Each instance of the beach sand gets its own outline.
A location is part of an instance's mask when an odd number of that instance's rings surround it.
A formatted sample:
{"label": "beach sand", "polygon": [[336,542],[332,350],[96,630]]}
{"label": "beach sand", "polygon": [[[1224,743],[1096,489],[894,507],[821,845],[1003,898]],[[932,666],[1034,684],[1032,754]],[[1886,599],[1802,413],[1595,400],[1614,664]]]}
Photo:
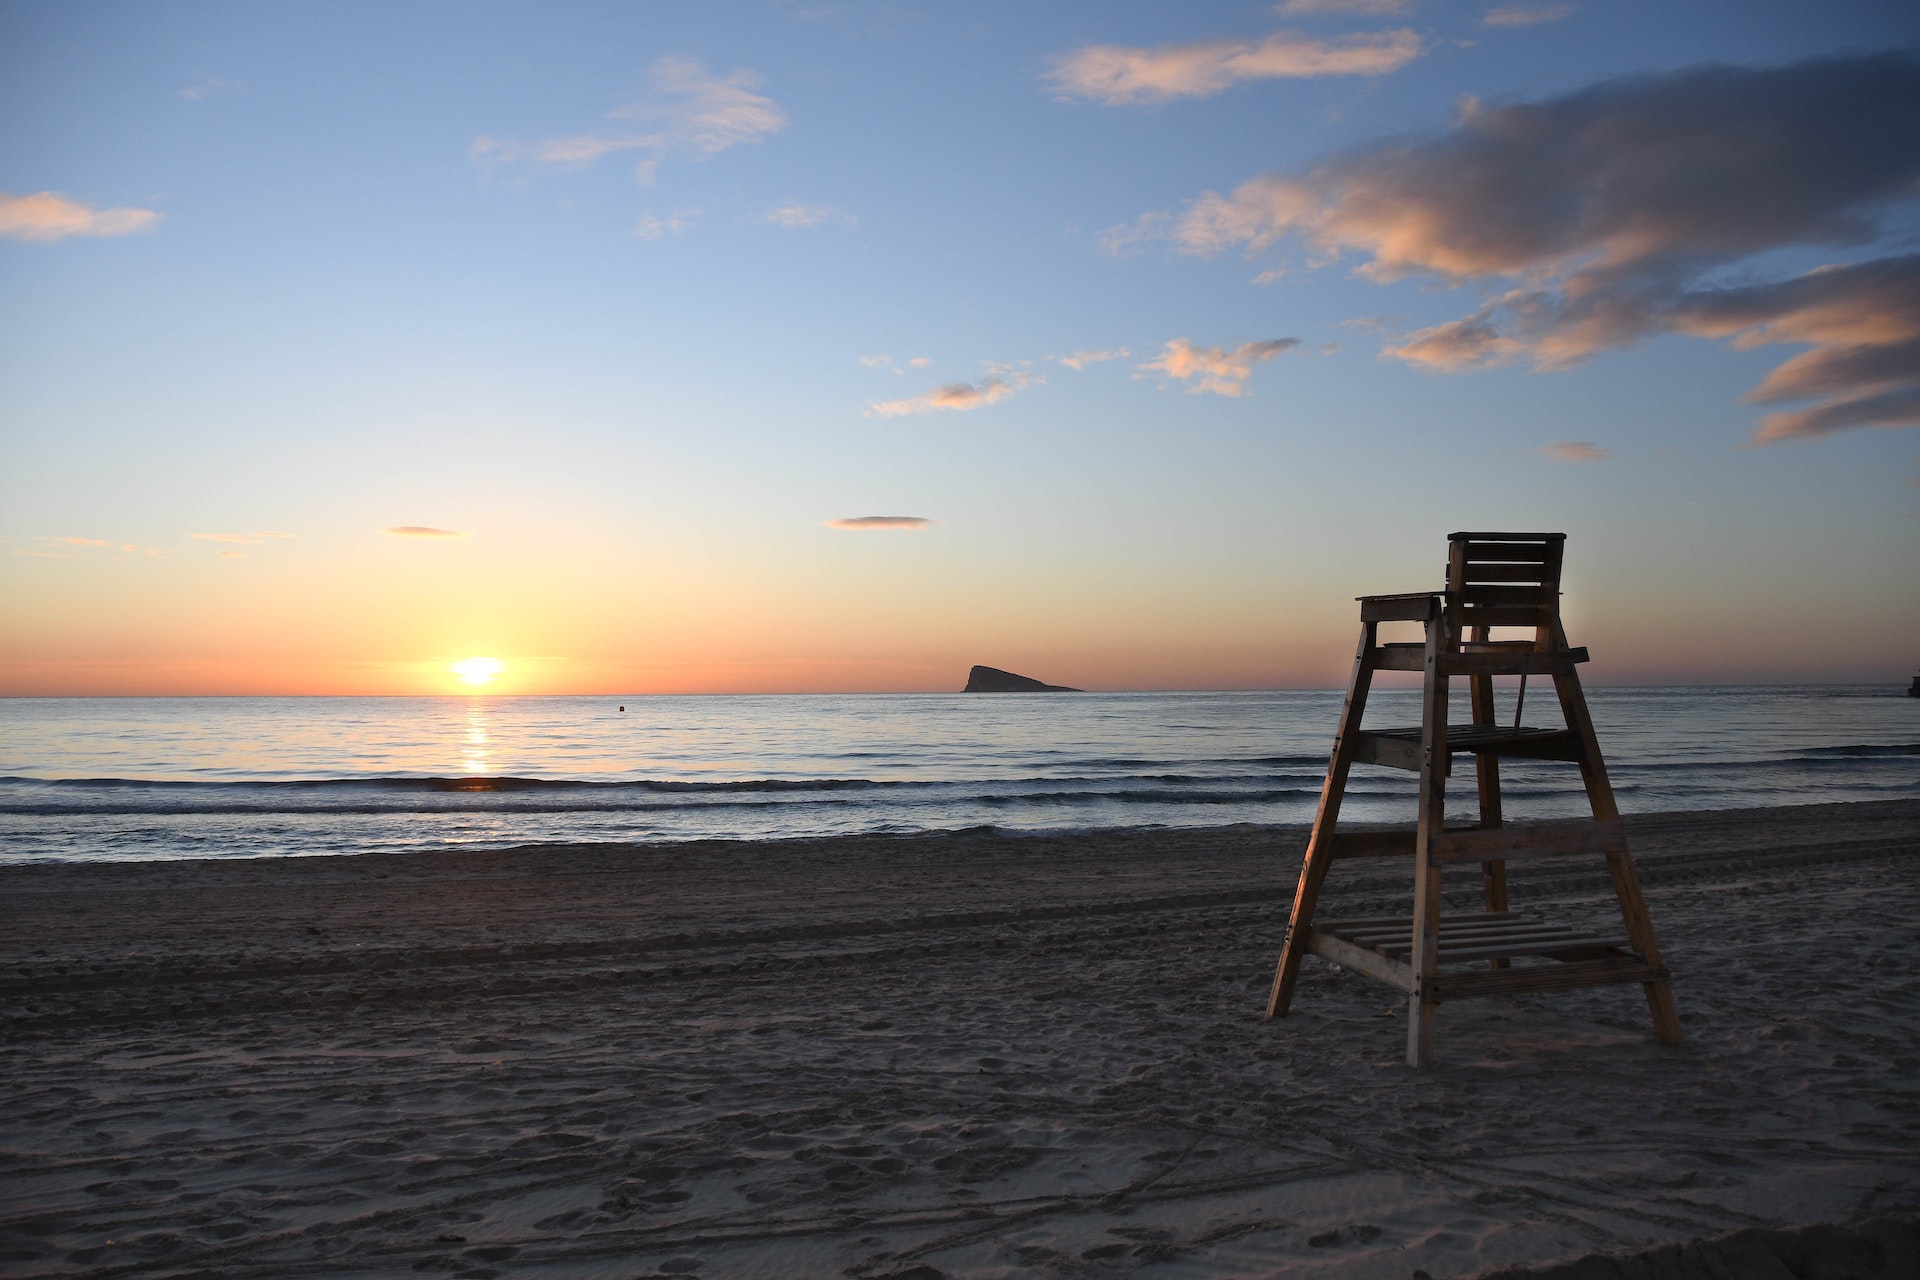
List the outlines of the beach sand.
{"label": "beach sand", "polygon": [[[982,1277],[1012,1275],[1451,1277],[1920,1205],[1920,801],[1642,817],[1629,825],[1689,1039],[1675,1050],[1654,1043],[1638,987],[1443,1005],[1435,1070],[1404,1067],[1404,1003],[1386,988],[1309,958],[1292,1018],[1260,1018],[1305,833],[1247,828],[1012,838],[987,833],[744,844],[562,847],[357,857],[8,868],[0,880],[0,1274],[259,1277],[393,1275]],[[1515,904],[1597,924],[1614,908],[1597,864],[1561,858],[1513,868]],[[1369,859],[1335,868],[1323,909],[1344,914],[1405,910],[1412,868]],[[1466,905],[1478,876],[1451,876]]]}

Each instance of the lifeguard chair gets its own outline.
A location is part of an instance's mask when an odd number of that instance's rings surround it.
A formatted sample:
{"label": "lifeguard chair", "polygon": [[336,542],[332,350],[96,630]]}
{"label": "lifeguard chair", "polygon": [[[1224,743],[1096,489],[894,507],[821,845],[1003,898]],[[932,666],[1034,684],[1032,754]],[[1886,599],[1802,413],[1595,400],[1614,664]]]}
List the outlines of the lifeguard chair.
{"label": "lifeguard chair", "polygon": [[[1451,534],[1445,591],[1360,597],[1361,627],[1355,663],[1267,1008],[1269,1018],[1288,1013],[1302,956],[1311,953],[1408,993],[1407,1062],[1415,1067],[1431,1064],[1436,1006],[1453,999],[1641,983],[1659,1042],[1677,1045],[1681,1032],[1669,983],[1577,673],[1589,654],[1568,644],[1558,611],[1564,533],[1463,532]],[[1549,854],[1593,854],[1605,857],[1621,915],[1621,932],[1577,930],[1528,918],[1507,908],[1506,862]],[[1412,916],[1315,920],[1315,911],[1326,872],[1336,858],[1411,854],[1415,868]],[[1502,818],[1499,761],[1506,757],[1573,762],[1580,766],[1592,818],[1506,825]],[[1418,772],[1418,821],[1414,829],[1343,834],[1337,831],[1344,789],[1355,763],[1399,768]],[[1422,672],[1421,724],[1415,727],[1363,730],[1361,721],[1375,671]],[[1451,827],[1445,823],[1445,784],[1455,754],[1475,757],[1479,820]],[[1441,876],[1445,866],[1479,864],[1485,910],[1442,917]],[[1529,728],[1520,721],[1529,676],[1551,678],[1565,727]],[[1512,724],[1495,723],[1495,676],[1520,677]],[[1449,686],[1455,677],[1468,681],[1472,722],[1448,725]],[[1422,643],[1377,643],[1380,623],[1417,622],[1425,629]],[[1494,640],[1500,628],[1529,628],[1528,639]]]}

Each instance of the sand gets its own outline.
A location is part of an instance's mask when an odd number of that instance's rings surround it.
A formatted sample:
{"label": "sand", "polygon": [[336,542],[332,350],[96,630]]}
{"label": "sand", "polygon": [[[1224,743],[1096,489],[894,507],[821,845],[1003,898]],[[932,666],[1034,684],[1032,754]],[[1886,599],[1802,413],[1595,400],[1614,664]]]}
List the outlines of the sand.
{"label": "sand", "polygon": [[[654,848],[595,846],[359,857],[14,868],[0,873],[0,1274],[23,1277],[84,1275],[353,1276],[1198,1276],[1453,1277],[1920,1206],[1920,801],[1647,817],[1629,823],[1689,1039],[1677,1050],[1653,1043],[1637,987],[1444,1005],[1434,1070],[1406,1069],[1402,1004],[1388,989],[1309,958],[1292,1018],[1259,1017],[1305,833],[1261,828],[1012,838],[984,834]],[[1514,870],[1515,901],[1577,924],[1612,911],[1598,868],[1560,859]],[[1402,910],[1412,869],[1375,859],[1335,869],[1327,909]]]}

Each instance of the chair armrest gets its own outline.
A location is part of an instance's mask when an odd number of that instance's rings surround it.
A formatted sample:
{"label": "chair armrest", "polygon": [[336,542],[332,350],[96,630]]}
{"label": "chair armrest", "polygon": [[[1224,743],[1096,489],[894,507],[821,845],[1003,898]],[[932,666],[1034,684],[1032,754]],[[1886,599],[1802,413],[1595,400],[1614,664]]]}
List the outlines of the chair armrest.
{"label": "chair armrest", "polygon": [[1420,592],[1362,596],[1357,598],[1362,604],[1362,622],[1407,621],[1426,621],[1437,616],[1440,609],[1441,592]]}

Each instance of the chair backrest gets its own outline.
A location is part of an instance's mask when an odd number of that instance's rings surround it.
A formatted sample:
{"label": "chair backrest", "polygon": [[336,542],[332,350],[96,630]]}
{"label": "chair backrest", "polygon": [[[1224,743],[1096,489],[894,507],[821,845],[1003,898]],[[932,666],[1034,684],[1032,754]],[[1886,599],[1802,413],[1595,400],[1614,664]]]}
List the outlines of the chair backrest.
{"label": "chair backrest", "polygon": [[1539,640],[1544,643],[1559,618],[1559,590],[1565,533],[1484,532],[1457,532],[1450,535],[1446,604],[1454,644],[1469,638],[1469,628],[1496,627],[1536,627]]}

